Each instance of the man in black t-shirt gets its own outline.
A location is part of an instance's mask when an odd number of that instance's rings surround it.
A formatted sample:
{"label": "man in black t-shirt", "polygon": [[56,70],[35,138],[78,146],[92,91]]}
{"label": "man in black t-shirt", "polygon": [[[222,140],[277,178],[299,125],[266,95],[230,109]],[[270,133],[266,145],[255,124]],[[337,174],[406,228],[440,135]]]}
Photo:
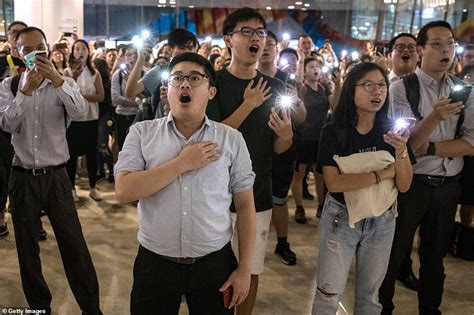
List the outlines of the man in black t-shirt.
{"label": "man in black t-shirt", "polygon": [[[263,272],[263,262],[271,217],[272,201],[271,181],[272,163],[272,154],[285,152],[291,145],[292,139],[291,118],[286,110],[279,114],[274,107],[278,96],[285,91],[283,83],[279,80],[267,76],[256,70],[256,65],[263,51],[267,34],[265,20],[258,12],[250,8],[243,8],[235,11],[228,16],[224,22],[223,31],[225,44],[232,53],[231,63],[228,67],[217,72],[217,95],[208,105],[207,114],[210,119],[216,120],[235,128],[241,132],[246,142],[252,161],[252,166],[256,176],[254,187],[255,206],[257,211],[257,234],[254,257],[252,264],[250,292],[245,301],[237,307],[237,314],[251,314],[255,300],[258,286],[258,275]],[[236,234],[233,238],[234,251],[238,257]]]}
{"label": "man in black t-shirt", "polygon": [[[272,165],[272,199],[273,205],[272,220],[277,236],[277,243],[275,252],[283,263],[289,265],[295,265],[297,261],[296,254],[290,249],[290,245],[288,241],[288,222],[289,218],[288,211],[288,194],[295,167],[295,150],[293,146],[282,154],[273,154]],[[293,121],[297,124],[301,123],[305,120],[306,112],[304,105],[298,97],[297,93],[296,80],[290,78],[290,75],[277,68],[275,61],[278,55],[278,41],[276,35],[272,32],[268,31],[264,51],[258,62],[257,70],[269,76],[279,79],[285,83],[286,91],[286,95],[293,95],[294,99],[294,104],[292,104],[291,116]]]}

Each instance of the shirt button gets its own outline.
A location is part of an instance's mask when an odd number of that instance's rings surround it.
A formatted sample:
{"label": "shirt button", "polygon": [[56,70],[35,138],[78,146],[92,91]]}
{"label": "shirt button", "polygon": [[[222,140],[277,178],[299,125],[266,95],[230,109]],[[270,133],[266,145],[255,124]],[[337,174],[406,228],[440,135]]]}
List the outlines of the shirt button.
{"label": "shirt button", "polygon": [[184,189],[183,190],[187,191],[188,189],[188,187],[186,186],[182,188]]}
{"label": "shirt button", "polygon": [[189,213],[186,211],[182,213],[184,214],[183,215],[185,216]]}
{"label": "shirt button", "polygon": [[37,106],[35,106],[35,109],[38,110],[40,108]]}
{"label": "shirt button", "polygon": [[34,151],[37,151],[39,149],[35,148],[34,147]]}
{"label": "shirt button", "polygon": [[36,119],[35,124],[38,124],[38,121]]}
{"label": "shirt button", "polygon": [[37,138],[39,137],[36,135],[34,135],[35,140]]}
{"label": "shirt button", "polygon": [[39,160],[35,160],[35,163],[38,164],[39,162]]}

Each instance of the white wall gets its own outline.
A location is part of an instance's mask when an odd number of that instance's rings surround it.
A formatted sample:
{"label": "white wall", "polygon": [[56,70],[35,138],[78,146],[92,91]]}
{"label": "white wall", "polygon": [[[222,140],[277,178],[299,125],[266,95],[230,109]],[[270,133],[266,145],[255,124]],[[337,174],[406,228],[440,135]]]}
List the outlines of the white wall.
{"label": "white wall", "polygon": [[48,42],[53,43],[59,36],[59,32],[73,32],[73,27],[77,27],[77,31],[79,38],[83,38],[83,26],[84,12],[83,0],[14,0],[14,19],[17,20],[23,21],[29,25],[41,28],[45,33],[48,39]]}

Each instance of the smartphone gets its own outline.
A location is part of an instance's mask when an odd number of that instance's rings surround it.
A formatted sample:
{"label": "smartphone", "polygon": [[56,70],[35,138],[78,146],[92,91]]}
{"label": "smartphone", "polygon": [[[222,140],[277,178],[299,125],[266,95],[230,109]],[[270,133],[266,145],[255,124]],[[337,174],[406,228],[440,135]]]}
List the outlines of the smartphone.
{"label": "smartphone", "polygon": [[403,133],[405,129],[410,129],[414,127],[416,123],[416,119],[411,117],[402,117],[400,118],[399,118],[395,121],[393,127],[389,130],[391,131],[398,134],[402,134]]}
{"label": "smartphone", "polygon": [[74,33],[70,32],[65,32],[63,33],[65,37],[72,37],[72,34]]}
{"label": "smartphone", "polygon": [[228,308],[231,302],[233,294],[233,288],[234,287],[230,286],[223,292],[224,303],[224,307],[227,308]]}
{"label": "smartphone", "polygon": [[23,57],[26,67],[31,70],[35,68],[36,66],[36,56],[38,55],[42,56],[47,57],[47,51],[36,51],[36,50],[27,54]]}
{"label": "smartphone", "polygon": [[456,85],[451,88],[450,96],[449,94],[448,98],[451,100],[450,103],[454,103],[465,100],[467,99],[472,89],[472,85]]}
{"label": "smartphone", "polygon": [[375,46],[375,51],[376,55],[385,56],[386,52],[386,48],[382,46],[377,46],[376,48]]}

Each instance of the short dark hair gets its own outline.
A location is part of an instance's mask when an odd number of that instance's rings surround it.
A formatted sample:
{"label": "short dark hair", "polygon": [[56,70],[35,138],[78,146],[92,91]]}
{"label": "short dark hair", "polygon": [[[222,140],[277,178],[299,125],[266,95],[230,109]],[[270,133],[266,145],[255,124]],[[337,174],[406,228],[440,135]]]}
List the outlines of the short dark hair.
{"label": "short dark hair", "polygon": [[193,46],[196,47],[199,45],[198,41],[194,34],[185,29],[179,28],[175,28],[169,33],[168,38],[168,45],[172,48],[179,45],[181,46],[185,46],[186,45],[191,41]]}
{"label": "short dark hair", "polygon": [[299,59],[299,58],[298,54],[296,50],[292,48],[285,48],[279,52],[279,57],[280,59],[282,55],[285,54],[289,53],[290,54],[294,54],[296,57],[298,61]]}
{"label": "short dark hair", "polygon": [[302,38],[306,38],[307,37],[311,39],[312,39],[311,36],[310,36],[306,34],[302,34],[298,36],[298,41]]}
{"label": "short dark hair", "polygon": [[388,53],[391,53],[393,50],[395,44],[398,39],[404,37],[409,37],[413,39],[416,43],[416,37],[413,35],[409,33],[401,33],[391,39],[388,46]]}
{"label": "short dark hair", "polygon": [[25,22],[21,21],[14,21],[12,22],[11,22],[7,28],[7,32],[10,31],[13,26],[17,25],[21,25],[25,27],[29,27],[28,26]]}
{"label": "short dark hair", "polygon": [[[339,128],[347,128],[353,126],[357,126],[358,121],[355,102],[354,103],[356,85],[360,79],[364,77],[369,72],[376,70],[380,71],[384,78],[388,87],[389,82],[385,70],[378,65],[372,62],[364,62],[356,65],[348,72],[342,86],[339,99],[332,115],[331,119]],[[374,126],[380,126],[387,122],[389,102],[388,92],[385,101],[381,109],[376,114]]]}
{"label": "short dark hair", "polygon": [[277,44],[279,43],[279,41],[276,35],[276,34],[271,31],[268,30],[267,33],[267,39],[270,38],[274,39]]}
{"label": "short dark hair", "polygon": [[227,35],[235,29],[236,25],[240,22],[244,22],[252,20],[256,20],[266,28],[266,23],[264,18],[259,12],[254,9],[247,7],[237,9],[228,15],[223,24],[223,35]]}
{"label": "short dark hair", "polygon": [[27,27],[21,30],[17,33],[16,32],[15,41],[18,41],[20,35],[27,33],[35,32],[35,31],[40,33],[44,39],[47,44],[47,39],[45,33],[40,29],[36,27],[30,26],[31,27]]}
{"label": "short dark hair", "polygon": [[419,32],[416,40],[417,46],[425,46],[426,42],[428,41],[428,37],[427,33],[429,29],[436,27],[444,27],[448,29],[449,29],[454,38],[454,34],[450,24],[448,22],[441,20],[436,20],[438,21],[434,21],[430,22],[423,26]]}
{"label": "short dark hair", "polygon": [[304,61],[304,71],[306,71],[306,66],[311,62],[316,61],[318,64],[318,66],[322,67],[324,64],[322,59],[321,58],[309,57],[310,58],[305,58]]}
{"label": "short dark hair", "polygon": [[174,67],[178,64],[182,62],[192,62],[198,64],[204,68],[204,72],[208,77],[210,86],[216,86],[216,74],[214,69],[210,61],[200,55],[196,53],[189,52],[185,52],[174,57],[171,61],[168,66],[169,72],[171,72]]}

